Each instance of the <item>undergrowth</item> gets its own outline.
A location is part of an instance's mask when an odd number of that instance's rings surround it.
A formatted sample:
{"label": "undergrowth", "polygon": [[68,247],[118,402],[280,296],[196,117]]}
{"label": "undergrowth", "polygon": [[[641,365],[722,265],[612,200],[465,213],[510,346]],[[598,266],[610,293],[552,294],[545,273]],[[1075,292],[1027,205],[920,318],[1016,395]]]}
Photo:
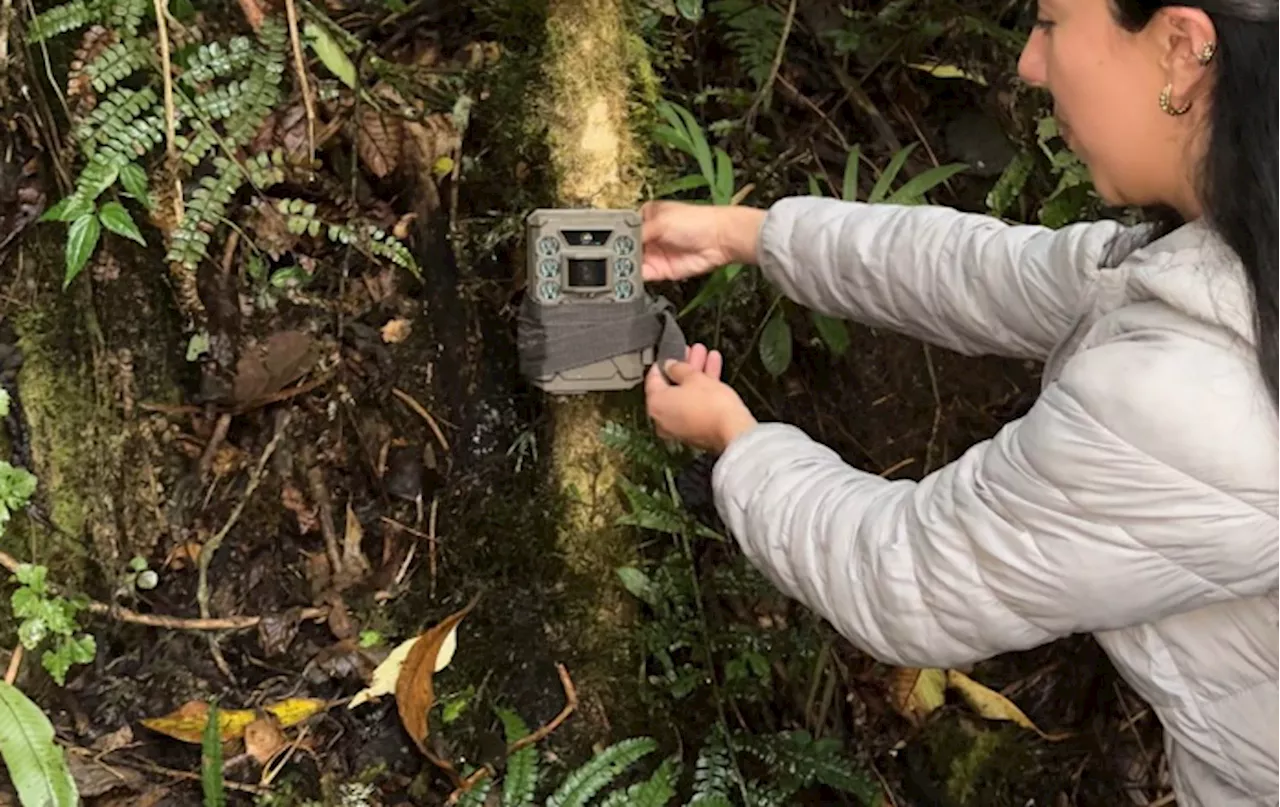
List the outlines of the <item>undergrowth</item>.
{"label": "undergrowth", "polygon": [[[290,232],[353,246],[371,259],[386,261],[418,275],[419,270],[411,254],[396,238],[355,215],[332,220],[318,218],[315,203],[297,199],[267,197],[268,190],[318,169],[309,157],[256,143],[265,121],[286,99],[289,36],[284,21],[268,15],[255,33],[208,40],[198,28],[170,20],[171,59],[166,65],[159,56],[159,40],[148,0],[74,0],[43,12],[31,20],[26,36],[32,44],[84,30],[66,78],[71,140],[79,167],[73,189],[41,218],[67,223],[65,285],[70,284],[88,264],[106,230],[145,246],[147,242],[133,215],[141,211],[161,231],[180,303],[191,325],[203,322],[203,307],[196,289],[195,274],[218,233],[237,228],[237,203],[244,188],[276,205],[290,218]],[[309,28],[308,44],[328,62],[340,65],[341,49],[319,24]],[[172,75],[172,107],[165,103],[165,73]],[[174,129],[171,143],[167,130],[169,118]]]}

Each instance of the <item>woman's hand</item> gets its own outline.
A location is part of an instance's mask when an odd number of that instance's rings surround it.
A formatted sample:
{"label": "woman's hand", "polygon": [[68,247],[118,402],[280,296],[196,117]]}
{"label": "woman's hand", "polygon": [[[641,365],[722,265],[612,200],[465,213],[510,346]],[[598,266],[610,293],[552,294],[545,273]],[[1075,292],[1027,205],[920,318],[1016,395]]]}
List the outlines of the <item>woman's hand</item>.
{"label": "woman's hand", "polygon": [[646,203],[642,208],[644,261],[643,277],[646,282],[677,281],[703,275],[728,263],[755,263],[758,244],[758,232],[764,216],[763,211],[741,206],[729,207],[662,201]]}
{"label": "woman's hand", "polygon": [[697,344],[687,349],[685,362],[670,362],[664,367],[674,384],[667,382],[656,363],[649,371],[645,384],[647,411],[660,438],[671,439],[717,454],[722,453],[733,440],[755,426],[757,422],[735,391],[720,380],[724,360],[718,351],[708,351],[704,345]]}

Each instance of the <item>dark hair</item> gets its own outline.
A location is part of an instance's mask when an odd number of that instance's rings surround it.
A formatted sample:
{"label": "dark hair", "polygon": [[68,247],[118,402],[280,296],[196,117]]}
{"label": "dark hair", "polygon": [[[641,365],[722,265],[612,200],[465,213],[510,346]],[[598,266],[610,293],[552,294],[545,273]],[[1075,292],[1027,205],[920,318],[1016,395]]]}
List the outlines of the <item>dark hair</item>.
{"label": "dark hair", "polygon": [[[1200,198],[1206,221],[1240,259],[1250,286],[1253,304],[1257,360],[1273,406],[1280,395],[1277,306],[1280,241],[1277,233],[1280,205],[1278,198],[1280,139],[1278,135],[1278,56],[1277,0],[1183,0],[1173,3],[1150,0],[1112,0],[1119,24],[1132,32],[1144,28],[1160,8],[1171,5],[1199,8],[1209,16],[1217,31],[1213,97],[1208,117],[1209,135],[1206,156],[1198,174]],[[1158,217],[1154,235],[1161,235],[1182,222],[1167,211]]]}

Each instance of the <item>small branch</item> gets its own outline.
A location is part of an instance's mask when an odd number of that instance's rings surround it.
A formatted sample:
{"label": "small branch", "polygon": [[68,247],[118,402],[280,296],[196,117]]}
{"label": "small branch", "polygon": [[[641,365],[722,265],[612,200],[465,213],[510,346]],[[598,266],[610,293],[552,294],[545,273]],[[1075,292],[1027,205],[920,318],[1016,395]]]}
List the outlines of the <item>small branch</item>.
{"label": "small branch", "polygon": [[928,475],[932,468],[932,459],[941,421],[942,409],[937,377],[929,345],[924,343],[923,348],[935,406],[930,436],[926,447],[925,460],[923,471],[924,475]]}
{"label": "small branch", "polygon": [[9,685],[13,685],[16,680],[24,653],[24,647],[20,642],[13,651],[4,677],[4,682]]}
{"label": "small branch", "polygon": [[578,705],[578,695],[567,670],[563,664],[557,664],[557,668],[564,691],[566,702],[560,713],[552,720],[534,732],[509,745],[507,753],[509,755],[540,741],[557,729],[576,709]]}
{"label": "small branch", "polygon": [[343,567],[341,553],[339,549],[335,525],[333,520],[331,498],[325,483],[322,469],[312,461],[307,472],[307,477],[312,497],[315,502],[332,575],[336,578]]}
{"label": "small branch", "polygon": [[436,437],[446,452],[450,450],[449,444],[434,417],[415,399],[407,393],[397,388],[392,388],[391,392],[427,422]]}
{"label": "small branch", "polygon": [[794,22],[797,6],[797,0],[790,0],[783,27],[767,79],[761,86],[745,116],[748,131],[753,128],[756,115],[765,98],[770,92],[778,76],[783,60],[788,39]]}
{"label": "small branch", "polygon": [[309,160],[314,162],[316,146],[315,128],[316,116],[306,69],[301,40],[299,33],[295,0],[285,0],[285,5],[287,20],[294,60],[294,66],[303,100],[306,115],[309,152]]}
{"label": "small branch", "polygon": [[[175,167],[177,158],[175,125],[176,115],[173,92],[173,81],[167,21],[167,0],[154,0],[154,9],[157,22],[163,81],[163,100],[165,116],[166,146],[166,155],[169,167]],[[175,185],[174,210],[177,222],[183,220],[183,208],[181,182],[175,176]]]}
{"label": "small branch", "polygon": [[[164,629],[195,631],[238,631],[256,628],[263,620],[263,616],[241,616],[218,618],[188,618],[142,613],[96,601],[89,601],[85,609],[93,614],[110,618],[120,622]],[[330,610],[325,607],[308,607],[301,610],[299,617],[301,621],[326,619]],[[0,551],[0,566],[15,574],[23,564],[5,552]],[[50,593],[58,594],[57,586],[48,585]]]}

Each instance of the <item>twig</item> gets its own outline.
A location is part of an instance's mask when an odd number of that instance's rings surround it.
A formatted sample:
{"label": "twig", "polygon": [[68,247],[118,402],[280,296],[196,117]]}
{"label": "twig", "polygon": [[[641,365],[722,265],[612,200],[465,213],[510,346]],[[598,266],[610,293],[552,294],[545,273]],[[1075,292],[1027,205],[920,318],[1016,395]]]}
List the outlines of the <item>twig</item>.
{"label": "twig", "polygon": [[433,416],[415,399],[407,393],[397,388],[392,388],[391,392],[425,420],[446,452],[450,450],[448,442]]}
{"label": "twig", "polygon": [[301,41],[298,28],[297,13],[294,0],[285,0],[285,5],[287,20],[294,60],[294,66],[303,100],[306,117],[309,149],[309,161],[314,161],[316,146],[315,128],[316,116],[309,83],[307,76]]}
{"label": "twig", "polygon": [[324,481],[322,469],[316,463],[312,463],[307,472],[307,477],[312,497],[315,501],[328,558],[334,578],[338,575],[343,567],[341,553],[339,549],[335,526],[333,521],[331,499]]}
{"label": "twig", "polygon": [[16,680],[24,653],[23,645],[20,642],[14,649],[10,658],[4,678],[4,682],[9,685],[13,685]]}
{"label": "twig", "polygon": [[784,76],[778,75],[777,80],[782,86],[790,91],[805,105],[817,114],[829,127],[845,152],[850,151],[852,147],[842,131],[827,114],[817,104],[802,93]]}
{"label": "twig", "polygon": [[[95,615],[105,616],[124,623],[175,630],[200,631],[238,631],[256,628],[263,620],[263,616],[241,616],[217,618],[188,618],[142,613],[96,601],[89,601],[84,609]],[[325,607],[308,607],[301,610],[298,617],[301,621],[326,619],[330,610]],[[0,550],[0,566],[15,574],[22,564],[10,555]],[[50,592],[55,594],[59,591],[56,586],[49,585]]]}
{"label": "twig", "polygon": [[[176,145],[176,113],[173,94],[173,81],[167,21],[167,0],[154,0],[154,9],[157,23],[163,82],[163,101],[165,116],[166,146],[166,157],[170,168],[175,167],[177,158]],[[183,208],[181,182],[175,175],[174,180],[175,187],[174,204],[175,221],[183,220]]]}
{"label": "twig", "polygon": [[212,466],[218,450],[226,437],[232,420],[232,414],[224,413],[219,418],[215,425],[214,430],[199,461],[198,468],[201,477],[205,477]]}
{"label": "twig", "polygon": [[[141,760],[131,759],[117,763],[123,767],[129,767],[144,770],[149,772],[174,778],[192,781],[202,781],[202,775],[193,772],[177,770],[160,766]],[[224,778],[223,785],[230,789],[257,795],[262,795],[270,792],[268,789],[254,785],[228,780]]]}
{"label": "twig", "polygon": [[530,745],[537,743],[552,733],[576,710],[579,701],[574,685],[565,666],[558,663],[557,668],[564,691],[566,702],[560,713],[549,722],[534,732],[509,745],[507,750],[508,756]]}
{"label": "twig", "polygon": [[1166,807],[1176,802],[1176,793],[1170,792],[1156,800],[1149,802],[1145,807]]}
{"label": "twig", "polygon": [[769,94],[781,68],[787,42],[794,22],[797,5],[797,0],[789,0],[789,4],[783,27],[773,59],[767,79],[761,86],[745,116],[747,130],[750,131],[753,127],[755,117],[765,97]]}
{"label": "twig", "polygon": [[454,805],[467,793],[471,790],[483,779],[493,775],[494,771],[487,765],[484,765],[469,776],[462,780],[461,784],[451,793],[446,802],[447,805]]}
{"label": "twig", "polygon": [[1,0],[0,5],[0,75],[7,74],[9,55],[9,30],[12,13],[12,0]]}
{"label": "twig", "polygon": [[430,580],[430,596],[434,598],[435,594],[437,578],[437,543],[436,531],[439,497],[433,496],[430,512],[428,531],[428,544]]}

